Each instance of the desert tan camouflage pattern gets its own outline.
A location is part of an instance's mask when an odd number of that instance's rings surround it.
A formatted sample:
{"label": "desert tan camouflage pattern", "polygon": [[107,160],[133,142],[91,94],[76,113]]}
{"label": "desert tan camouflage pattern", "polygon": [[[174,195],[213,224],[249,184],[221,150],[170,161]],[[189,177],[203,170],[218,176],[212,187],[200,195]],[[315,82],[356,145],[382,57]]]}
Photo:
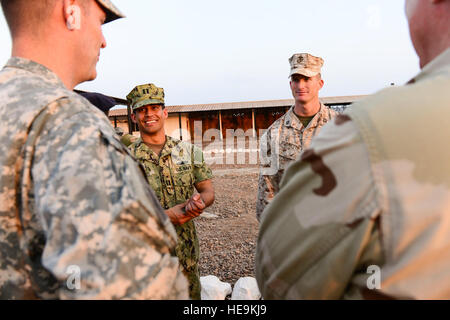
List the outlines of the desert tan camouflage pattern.
{"label": "desert tan camouflage pattern", "polygon": [[[166,143],[159,156],[152,150],[140,139],[129,147],[132,153],[143,166],[149,183],[157,196],[163,209],[168,209],[184,202],[191,198],[194,194],[195,190],[195,184],[212,178],[212,172],[205,163],[202,151],[197,147],[191,144],[174,139],[166,135]],[[190,287],[190,297],[193,299],[200,299],[201,286],[198,266],[200,250],[196,231],[194,221],[192,220],[180,226],[175,226],[178,237],[178,243],[176,249],[177,255],[189,281]]]}
{"label": "desert tan camouflage pattern", "polygon": [[301,53],[299,54],[294,54],[289,60],[290,65],[291,69],[289,77],[295,74],[300,74],[309,77],[313,77],[317,75],[321,72],[321,68],[323,67],[324,61],[322,58],[314,56],[310,54],[306,53]]}
{"label": "desert tan camouflage pattern", "polygon": [[97,0],[97,1],[105,11],[106,13],[106,18],[105,23],[107,23],[113,21],[117,19],[123,18],[126,16],[109,0]]}
{"label": "desert tan camouflage pattern", "polygon": [[[44,66],[23,58],[11,58],[0,73],[0,135],[1,139],[0,148],[0,299],[188,299],[187,283],[175,255],[176,233],[128,150],[122,145],[105,115],[81,96],[66,89],[60,79]],[[71,290],[68,284],[71,266],[77,266],[80,271],[80,288]]]}
{"label": "desert tan camouflage pattern", "polygon": [[127,100],[131,107],[133,111],[139,108],[147,105],[160,104],[164,105],[165,103],[164,97],[165,99],[164,89],[158,87],[153,84],[146,84],[140,85],[135,87],[127,96]]}
{"label": "desert tan camouflage pattern", "polygon": [[[287,171],[281,183],[281,190],[264,212],[258,240],[256,259],[256,273],[259,287],[265,299],[368,299],[372,298],[417,299],[450,299],[450,161],[450,149],[448,145],[450,138],[450,48],[427,65],[417,77],[404,87],[389,88],[353,105],[346,114],[339,116],[314,139],[310,148]],[[366,284],[370,276],[366,271],[370,265],[379,265],[381,272],[381,289],[370,290]]]}
{"label": "desert tan camouflage pattern", "polygon": [[321,129],[328,122],[338,113],[322,104],[320,110],[311,121],[306,129],[298,117],[294,113],[294,106],[283,116],[273,123],[260,139],[260,169],[256,210],[256,216],[259,222],[262,212],[267,205],[279,191],[279,185],[282,175],[289,164],[296,160],[300,153],[310,145],[312,139]]}

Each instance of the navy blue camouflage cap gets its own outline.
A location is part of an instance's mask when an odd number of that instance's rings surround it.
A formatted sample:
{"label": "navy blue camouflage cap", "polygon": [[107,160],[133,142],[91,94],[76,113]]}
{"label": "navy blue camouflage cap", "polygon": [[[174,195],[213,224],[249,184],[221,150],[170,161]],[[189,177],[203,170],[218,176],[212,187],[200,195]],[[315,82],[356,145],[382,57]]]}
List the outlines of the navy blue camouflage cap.
{"label": "navy blue camouflage cap", "polygon": [[120,18],[124,18],[126,16],[109,0],[96,0],[105,12],[106,14],[106,18],[105,23],[107,23],[115,20]]}

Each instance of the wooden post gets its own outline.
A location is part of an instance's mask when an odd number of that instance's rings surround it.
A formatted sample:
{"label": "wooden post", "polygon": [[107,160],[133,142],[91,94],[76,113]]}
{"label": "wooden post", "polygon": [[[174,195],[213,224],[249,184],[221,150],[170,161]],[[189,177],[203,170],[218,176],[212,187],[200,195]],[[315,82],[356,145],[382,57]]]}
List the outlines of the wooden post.
{"label": "wooden post", "polygon": [[182,129],[182,124],[181,111],[179,114],[179,126],[180,134],[180,138],[181,142],[183,140]]}
{"label": "wooden post", "polygon": [[252,109],[252,124],[253,134],[253,138],[257,137],[256,136],[256,129],[255,114],[255,109]]}
{"label": "wooden post", "polygon": [[129,134],[132,134],[133,132],[132,126],[131,113],[131,108],[129,102],[127,105],[127,116],[128,122]]}
{"label": "wooden post", "polygon": [[222,121],[221,110],[219,110],[219,120],[220,136],[220,140],[223,141],[223,136]]}

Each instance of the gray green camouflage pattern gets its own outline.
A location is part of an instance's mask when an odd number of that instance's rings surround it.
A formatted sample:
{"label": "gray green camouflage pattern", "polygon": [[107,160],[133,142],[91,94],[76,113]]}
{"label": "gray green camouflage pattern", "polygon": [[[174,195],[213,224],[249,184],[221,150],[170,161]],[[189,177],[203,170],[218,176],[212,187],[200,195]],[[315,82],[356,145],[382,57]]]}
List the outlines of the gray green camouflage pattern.
{"label": "gray green camouflage pattern", "polygon": [[295,161],[301,152],[309,146],[313,137],[318,134],[323,126],[336,116],[337,112],[321,104],[321,109],[314,117],[306,128],[303,125],[300,120],[294,113],[294,106],[283,116],[276,120],[263,135],[260,140],[260,168],[256,209],[256,216],[259,222],[262,213],[267,205],[279,191],[279,184],[283,174],[288,165]]}
{"label": "gray green camouflage pattern", "polygon": [[[212,173],[206,164],[204,160],[202,151],[197,147],[191,144],[166,136],[166,143],[159,156],[152,150],[140,139],[129,147],[132,153],[143,166],[149,183],[164,209],[168,209],[184,202],[191,198],[194,194],[195,190],[195,184],[212,178]],[[192,220],[180,226],[175,226],[178,237],[178,243],[176,249],[177,255],[188,279],[190,284],[190,295],[192,299],[200,299],[200,279],[198,265],[200,250],[195,225],[193,220]]]}
{"label": "gray green camouflage pattern", "polygon": [[[450,299],[450,119],[450,48],[424,67],[421,73],[405,86],[389,88],[356,103],[324,128],[313,140],[310,148],[304,151],[299,159],[290,166],[283,177],[280,192],[266,208],[261,221],[256,254],[256,276],[262,295],[266,299]],[[380,288],[370,288],[367,284],[372,274],[367,271],[371,265],[380,268]]]}
{"label": "gray green camouflage pattern", "polygon": [[[60,79],[44,66],[23,58],[11,58],[0,73],[0,135],[1,139],[0,148],[0,299],[188,299],[188,285],[175,254],[176,234],[174,229],[148,185],[141,171],[127,149],[122,145],[105,115],[81,96],[66,89]],[[70,266],[77,266],[80,271],[80,288],[71,289],[68,285]]]}

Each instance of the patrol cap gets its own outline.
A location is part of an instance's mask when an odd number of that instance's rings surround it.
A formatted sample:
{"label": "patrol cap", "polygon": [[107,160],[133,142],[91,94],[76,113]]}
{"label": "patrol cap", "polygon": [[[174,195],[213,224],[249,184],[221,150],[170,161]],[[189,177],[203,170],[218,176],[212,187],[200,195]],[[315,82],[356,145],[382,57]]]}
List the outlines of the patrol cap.
{"label": "patrol cap", "polygon": [[299,53],[293,55],[289,60],[291,68],[290,77],[295,74],[299,74],[303,75],[307,77],[313,77],[320,73],[324,62],[322,58],[314,56],[310,54],[306,53]]}
{"label": "patrol cap", "polygon": [[100,5],[105,12],[106,14],[106,18],[105,23],[107,23],[115,20],[120,18],[124,18],[126,16],[122,13],[121,13],[119,9],[109,0],[96,0]]}
{"label": "patrol cap", "polygon": [[156,87],[154,84],[146,84],[137,86],[127,95],[127,99],[133,111],[141,107],[148,105],[152,105],[156,104],[165,105],[164,98],[165,97],[163,88]]}

